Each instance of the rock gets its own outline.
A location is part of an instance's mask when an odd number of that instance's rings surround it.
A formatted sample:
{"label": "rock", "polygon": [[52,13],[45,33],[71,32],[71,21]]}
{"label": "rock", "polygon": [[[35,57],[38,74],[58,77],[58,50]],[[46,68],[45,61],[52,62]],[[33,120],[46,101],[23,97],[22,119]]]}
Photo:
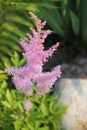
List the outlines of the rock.
{"label": "rock", "polygon": [[87,64],[87,58],[79,58],[79,60],[77,60],[79,65],[82,65]]}
{"label": "rock", "polygon": [[58,99],[63,105],[67,105],[68,107],[67,112],[64,116],[64,118],[61,124],[63,128],[65,128],[67,130],[87,130],[87,80],[85,79],[78,79],[66,78],[62,78],[56,82],[54,88],[54,94],[58,95]]}

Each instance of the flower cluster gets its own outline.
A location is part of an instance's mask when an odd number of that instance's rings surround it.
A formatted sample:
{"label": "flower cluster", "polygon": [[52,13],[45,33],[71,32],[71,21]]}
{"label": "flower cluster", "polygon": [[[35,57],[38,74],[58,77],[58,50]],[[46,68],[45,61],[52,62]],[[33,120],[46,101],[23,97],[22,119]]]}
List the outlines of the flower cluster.
{"label": "flower cluster", "polygon": [[57,79],[57,78],[61,76],[61,69],[60,65],[56,66],[51,72],[43,72],[43,66],[45,62],[47,62],[49,57],[53,57],[52,56],[54,52],[57,48],[59,45],[59,43],[57,43],[47,50],[44,49],[44,45],[43,44],[46,38],[51,32],[50,30],[44,30],[43,27],[44,27],[46,23],[45,21],[43,22],[36,16],[32,13],[30,11],[30,14],[35,23],[36,27],[36,29],[31,29],[32,34],[27,34],[27,35],[29,38],[29,42],[28,44],[25,40],[21,39],[20,42],[21,47],[24,49],[23,57],[26,59],[26,64],[22,67],[15,67],[9,68],[4,71],[7,73],[11,73],[13,76],[13,82],[16,86],[19,89],[23,92],[31,95],[33,91],[33,88],[34,84],[37,84],[37,92],[39,95],[43,95],[45,93],[49,91],[49,90]]}
{"label": "flower cluster", "polygon": [[32,105],[33,104],[29,101],[27,100],[23,100],[25,101],[23,102],[25,110],[28,111],[31,109]]}

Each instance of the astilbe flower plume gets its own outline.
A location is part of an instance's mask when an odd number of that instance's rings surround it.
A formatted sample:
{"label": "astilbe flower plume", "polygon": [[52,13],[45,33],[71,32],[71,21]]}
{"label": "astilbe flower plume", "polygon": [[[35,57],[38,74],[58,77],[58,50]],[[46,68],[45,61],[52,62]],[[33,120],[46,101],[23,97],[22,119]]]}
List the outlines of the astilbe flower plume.
{"label": "astilbe flower plume", "polygon": [[28,111],[32,108],[32,103],[30,101],[26,100],[23,101],[23,102],[25,110]]}
{"label": "astilbe flower plume", "polygon": [[32,13],[30,11],[30,14],[35,23],[36,27],[36,29],[31,29],[32,35],[31,34],[27,34],[27,35],[29,39],[29,43],[28,44],[25,40],[21,39],[20,42],[21,47],[24,49],[23,57],[26,59],[26,64],[22,67],[14,67],[6,69],[5,70],[6,73],[11,73],[13,76],[13,82],[16,86],[19,89],[23,92],[31,95],[33,91],[33,85],[36,84],[37,84],[37,92],[39,95],[43,95],[45,93],[49,91],[49,90],[57,79],[57,78],[61,76],[61,69],[60,65],[56,66],[51,72],[43,72],[43,66],[45,62],[47,62],[49,57],[53,57],[52,56],[54,52],[57,48],[59,45],[59,43],[57,43],[47,50],[44,49],[44,45],[43,44],[46,38],[51,32],[50,30],[45,30],[43,29],[46,23],[45,21],[43,22],[36,16]]}

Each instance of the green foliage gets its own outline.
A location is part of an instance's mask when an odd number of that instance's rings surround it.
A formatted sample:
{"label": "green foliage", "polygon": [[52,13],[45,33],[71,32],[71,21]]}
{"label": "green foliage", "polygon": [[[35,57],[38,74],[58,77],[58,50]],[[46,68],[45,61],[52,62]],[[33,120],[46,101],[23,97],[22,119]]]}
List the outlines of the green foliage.
{"label": "green foliage", "polygon": [[[56,97],[51,95],[47,94],[41,97],[40,97],[34,93],[32,96],[25,95],[17,90],[16,89],[12,89],[12,84],[10,80],[3,70],[5,67],[8,68],[14,66],[20,66],[24,65],[26,61],[25,60],[20,54],[21,50],[22,51],[18,43],[19,43],[19,39],[20,37],[26,40],[27,42],[27,37],[24,35],[28,32],[28,28],[33,26],[28,14],[29,11],[37,11],[39,6],[40,7],[46,7],[50,9],[55,9],[56,8],[52,5],[54,0],[49,0],[42,2],[34,0],[32,2],[28,0],[0,0],[0,69],[1,67],[0,74],[0,129],[5,130],[51,130],[51,129],[55,130],[59,130],[61,129],[59,125],[63,117],[63,115],[66,111],[66,106],[62,106],[59,102],[57,104],[56,101]],[[47,17],[50,18],[51,24],[55,24],[54,29],[56,29],[56,27],[58,32],[59,30],[61,34],[64,37],[64,33],[60,27],[59,25],[58,28],[57,28],[57,24],[52,19],[53,16],[54,20],[57,12],[55,11],[55,17],[51,10],[52,16],[52,17],[51,18],[48,14]],[[32,107],[29,112],[24,109],[23,102],[24,100],[28,100],[32,102]],[[58,22],[60,19],[60,25],[63,25],[62,24],[62,20],[58,13]],[[72,21],[74,28],[75,28],[74,22]],[[78,20],[75,21],[78,23]],[[76,18],[78,17],[73,16]]]}
{"label": "green foliage", "polygon": [[21,49],[18,43],[19,43],[19,38],[24,38],[22,39],[29,40],[26,38],[28,37],[24,35],[28,32],[29,32],[29,28],[32,27],[33,27],[33,23],[30,18],[29,15],[29,11],[35,12],[39,11],[38,10],[39,5],[41,7],[45,7],[45,6],[50,8],[54,8],[53,7],[49,2],[49,0],[48,1],[47,3],[42,3],[42,2],[38,0],[37,1],[35,0],[30,1],[32,0],[0,0],[0,68],[3,69],[4,67],[3,61],[4,61],[3,59],[7,58],[7,59],[11,56],[12,56],[15,51],[20,53]]}
{"label": "green foliage", "polygon": [[[51,130],[52,127],[55,130],[60,130],[59,126],[61,119],[62,121],[63,114],[64,114],[66,110],[66,106],[62,106],[61,104],[57,103],[54,102],[56,98],[55,96],[47,95],[42,96],[44,97],[40,97],[34,93],[32,96],[28,97],[28,95],[24,95],[24,94],[15,89],[12,89],[12,84],[8,78],[8,80],[8,84],[6,80],[8,77],[7,76],[2,69],[1,71],[0,69],[0,73],[5,75],[7,78],[2,80],[1,79],[0,86],[0,126],[2,129],[3,130],[45,130]],[[15,53],[8,59],[5,58],[3,61],[4,64],[6,68],[8,68],[12,66],[21,66],[25,64],[25,59],[21,58],[21,57],[17,52],[13,52]],[[24,100],[28,100],[32,102],[33,106],[31,110],[28,112],[26,112],[24,108],[23,103]],[[11,90],[7,89],[10,88],[11,88]],[[36,91],[36,87],[34,87],[35,89]]]}
{"label": "green foliage", "polygon": [[[12,56],[8,58],[4,57],[3,56],[2,62],[3,60],[3,66],[4,64],[5,68],[9,68],[13,66],[23,66],[26,62],[27,61],[23,58],[22,58],[20,54],[15,51],[12,55]],[[2,70],[0,70],[0,81],[4,81],[8,79],[8,77],[6,73]]]}
{"label": "green foliage", "polygon": [[6,68],[9,68],[13,66],[23,66],[25,64],[26,60],[24,58],[20,58],[22,57],[16,52],[14,52],[14,53],[9,59],[5,58],[5,60],[3,62]]}
{"label": "green foliage", "polygon": [[42,11],[39,11],[38,15],[42,17],[43,19],[47,21],[48,24],[54,32],[55,33],[56,33],[63,39],[67,40],[69,42],[74,44],[75,45],[80,45],[84,47],[87,47],[87,37],[86,39],[87,35],[87,9],[86,4],[87,6],[87,0],[82,0],[84,1],[78,0],[62,0],[58,1],[60,0],[52,1],[54,0],[48,1],[50,0],[45,1],[47,0],[42,0],[42,4],[46,5],[47,2],[47,5],[53,5],[54,8],[48,6],[44,6],[44,8],[43,8],[39,6],[39,9]]}
{"label": "green foliage", "polygon": [[78,36],[79,34],[80,23],[78,17],[71,11],[70,13],[72,25],[72,28],[75,35]]}
{"label": "green foliage", "polygon": [[[3,130],[8,130],[6,129],[13,130],[53,130],[60,130],[59,126],[61,119],[62,121],[63,115],[66,111],[66,106],[62,106],[58,101],[58,103],[54,102],[56,98],[55,96],[50,96],[52,95],[47,94],[41,97],[40,97],[34,93],[33,95],[29,97],[26,95],[25,95],[14,89],[10,90],[6,89],[4,89],[1,87],[0,89],[3,89],[4,93],[3,91],[2,96],[0,96],[0,128],[1,126]],[[28,100],[32,102],[32,107],[29,112],[24,109],[23,102],[24,100]]]}
{"label": "green foliage", "polygon": [[8,79],[7,75],[5,74],[3,70],[0,70],[0,81],[4,81],[4,80]]}
{"label": "green foliage", "polygon": [[3,68],[3,58],[9,58],[7,57],[12,56],[15,51],[20,53],[21,49],[19,45],[18,46],[19,40],[20,37],[26,40],[27,40],[27,37],[24,35],[28,32],[29,28],[33,26],[33,25],[31,21],[28,13],[29,11],[33,11],[33,12],[37,10],[37,5],[35,3],[28,0],[24,1],[25,0],[0,0],[0,68],[4,69]]}
{"label": "green foliage", "polygon": [[[27,36],[24,35],[28,32],[29,32],[29,28],[32,27],[33,27],[33,23],[30,18],[29,15],[29,11],[33,11],[34,12],[38,11],[38,6],[49,6],[50,9],[53,6],[50,4],[42,4],[42,2],[34,0],[30,1],[32,0],[0,0],[0,81],[6,80],[8,78],[4,71],[3,71],[5,67],[8,68],[12,66],[12,65],[17,66],[21,66],[25,63],[25,59],[21,58],[17,58],[18,56],[16,55],[20,55],[20,53],[22,50],[19,45],[19,39],[22,38],[26,40],[27,40]],[[2,71],[4,72],[1,72]]]}

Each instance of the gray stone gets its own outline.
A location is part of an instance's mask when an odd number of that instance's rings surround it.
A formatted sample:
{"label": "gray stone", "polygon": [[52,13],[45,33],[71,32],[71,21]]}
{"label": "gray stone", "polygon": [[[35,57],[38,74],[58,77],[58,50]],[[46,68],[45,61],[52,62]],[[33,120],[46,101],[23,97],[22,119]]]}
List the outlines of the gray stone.
{"label": "gray stone", "polygon": [[87,130],[87,80],[85,79],[76,79],[66,78],[62,78],[56,82],[54,88],[55,88],[54,93],[54,94],[58,95],[58,100],[64,105],[68,105],[67,113],[64,116],[64,118],[61,124],[63,128],[65,128],[67,130]]}
{"label": "gray stone", "polygon": [[81,58],[78,60],[78,64],[81,65],[87,64],[87,58]]}

